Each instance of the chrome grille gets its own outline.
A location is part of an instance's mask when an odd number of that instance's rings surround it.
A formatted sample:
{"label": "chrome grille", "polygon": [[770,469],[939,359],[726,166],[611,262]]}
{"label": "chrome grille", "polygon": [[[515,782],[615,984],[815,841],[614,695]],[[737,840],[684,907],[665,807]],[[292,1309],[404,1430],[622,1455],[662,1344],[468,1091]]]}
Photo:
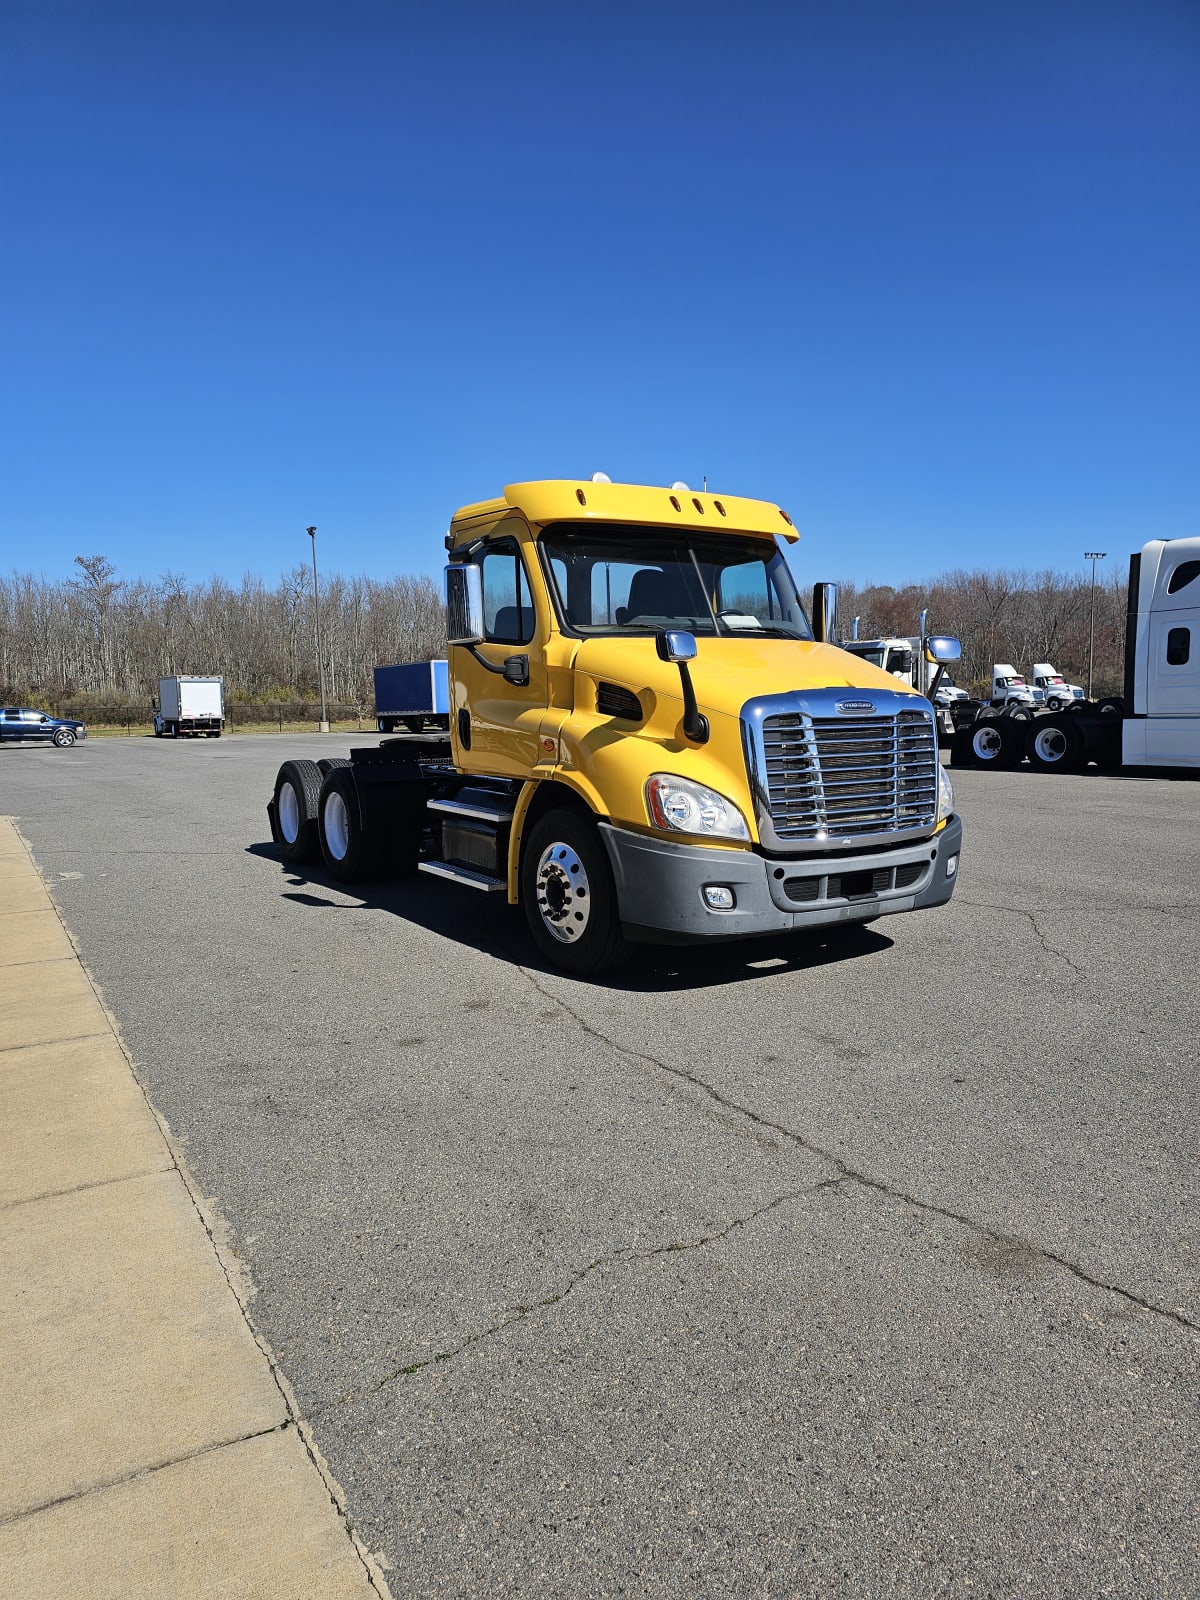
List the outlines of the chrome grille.
{"label": "chrome grille", "polygon": [[782,841],[855,839],[932,827],[936,819],[938,755],[933,723],[928,711],[913,708],[890,714],[820,716],[797,711],[763,717],[761,727],[767,798],[775,835]]}

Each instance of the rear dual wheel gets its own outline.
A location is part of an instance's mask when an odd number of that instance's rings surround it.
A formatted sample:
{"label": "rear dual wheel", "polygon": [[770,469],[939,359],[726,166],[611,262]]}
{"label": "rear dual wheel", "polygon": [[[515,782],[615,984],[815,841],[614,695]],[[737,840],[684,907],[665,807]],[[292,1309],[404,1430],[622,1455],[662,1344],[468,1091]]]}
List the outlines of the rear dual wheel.
{"label": "rear dual wheel", "polygon": [[987,768],[1011,769],[1020,763],[1023,756],[1027,733],[1022,721],[1003,717],[989,717],[976,722],[958,732],[952,744],[951,758],[954,765]]}
{"label": "rear dual wheel", "polygon": [[1045,718],[1033,732],[1029,746],[1029,760],[1034,767],[1045,772],[1079,772],[1086,766],[1088,758],[1083,734],[1072,721]]}
{"label": "rear dual wheel", "polygon": [[399,803],[371,819],[363,816],[363,801],[350,761],[335,759],[320,764],[326,768],[318,802],[318,832],[321,854],[328,872],[341,882],[356,883],[378,877],[401,875],[416,870],[422,831],[417,817],[423,816],[423,806],[414,817],[412,808]]}
{"label": "rear dual wheel", "polygon": [[290,760],[279,768],[270,815],[273,836],[285,860],[294,865],[311,861],[318,854],[317,820],[322,778],[320,770],[315,762],[304,760]]}

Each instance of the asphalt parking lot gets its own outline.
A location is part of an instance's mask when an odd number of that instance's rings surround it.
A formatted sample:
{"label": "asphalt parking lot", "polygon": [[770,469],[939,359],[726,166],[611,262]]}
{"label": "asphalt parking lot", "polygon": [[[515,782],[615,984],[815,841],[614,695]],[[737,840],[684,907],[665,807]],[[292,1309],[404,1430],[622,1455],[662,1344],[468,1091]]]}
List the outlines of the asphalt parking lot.
{"label": "asphalt parking lot", "polygon": [[1197,1434],[1200,782],[1154,778],[955,773],[966,833],[959,889],[950,907],[839,937],[645,954],[615,979],[584,983],[542,968],[516,911],[423,877],[354,895],[283,866],[269,842],[265,808],[278,763],[289,755],[344,755],[356,739],[237,737],[211,743],[120,739],[0,752],[0,811],[17,817],[158,1106],[255,1285],[252,1315],[291,1384],[366,1544],[389,1565],[395,1593],[421,1596],[1200,1595]]}

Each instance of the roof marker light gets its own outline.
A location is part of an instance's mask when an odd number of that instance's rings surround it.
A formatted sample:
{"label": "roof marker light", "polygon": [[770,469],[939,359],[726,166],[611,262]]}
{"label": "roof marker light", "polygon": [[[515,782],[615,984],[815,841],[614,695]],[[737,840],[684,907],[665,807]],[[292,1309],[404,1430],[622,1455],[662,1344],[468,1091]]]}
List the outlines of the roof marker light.
{"label": "roof marker light", "polygon": [[677,512],[681,512],[681,507],[680,502],[676,495],[672,494],[670,497],[670,503]]}

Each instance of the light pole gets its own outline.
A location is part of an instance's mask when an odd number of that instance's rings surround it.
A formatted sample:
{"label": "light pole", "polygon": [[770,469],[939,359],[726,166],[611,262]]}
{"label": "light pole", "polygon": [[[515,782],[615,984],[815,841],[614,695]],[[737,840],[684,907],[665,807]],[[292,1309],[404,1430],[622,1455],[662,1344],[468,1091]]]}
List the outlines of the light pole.
{"label": "light pole", "polygon": [[1089,637],[1089,650],[1087,699],[1091,702],[1093,685],[1094,637],[1095,586],[1096,562],[1106,557],[1106,552],[1089,551],[1084,553],[1086,559],[1092,562]]}
{"label": "light pole", "polygon": [[310,526],[306,530],[312,542],[312,550],[314,586],[315,630],[321,702],[321,720],[319,724],[319,731],[327,734],[330,730],[327,712],[325,680],[320,623],[319,592],[315,541],[317,530],[315,526]]}

